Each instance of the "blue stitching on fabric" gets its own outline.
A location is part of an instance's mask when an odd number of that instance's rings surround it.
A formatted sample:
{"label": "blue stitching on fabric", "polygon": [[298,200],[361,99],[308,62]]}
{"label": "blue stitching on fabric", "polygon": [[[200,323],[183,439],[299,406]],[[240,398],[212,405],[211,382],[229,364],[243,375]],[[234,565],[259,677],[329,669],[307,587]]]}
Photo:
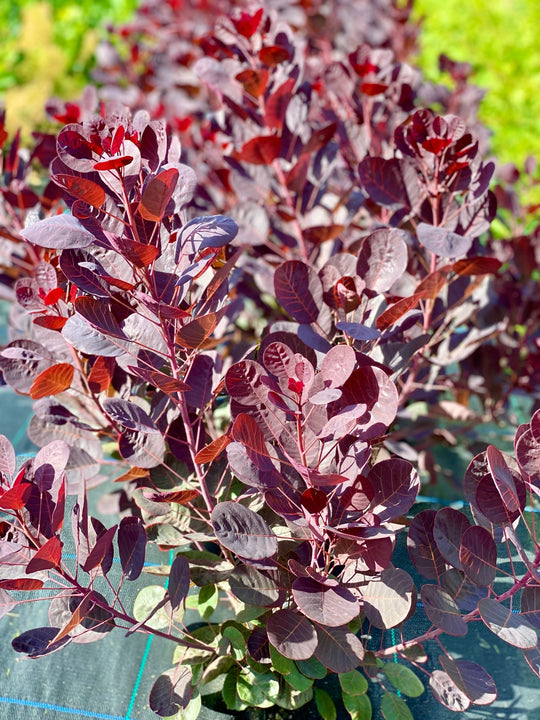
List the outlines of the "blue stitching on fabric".
{"label": "blue stitching on fabric", "polygon": [[13,698],[4,697],[0,696],[0,702],[16,705],[56,711],[72,715],[76,715],[85,717],[96,718],[100,720],[123,720],[125,719],[119,716],[100,713],[95,713],[91,711],[84,710],[35,701],[31,701]]}
{"label": "blue stitching on fabric", "polygon": [[[391,628],[391,641],[393,646],[397,645],[396,644],[395,637],[395,632],[394,628]],[[394,664],[395,663],[399,663],[398,662],[397,652],[394,652],[393,659]],[[397,693],[398,697],[402,697],[402,695],[401,691],[397,688]]]}

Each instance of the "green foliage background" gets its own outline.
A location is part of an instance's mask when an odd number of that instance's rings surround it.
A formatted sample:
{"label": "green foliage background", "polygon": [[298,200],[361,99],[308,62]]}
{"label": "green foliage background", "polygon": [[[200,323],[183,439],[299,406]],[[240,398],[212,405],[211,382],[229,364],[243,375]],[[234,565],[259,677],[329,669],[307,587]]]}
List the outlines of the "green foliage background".
{"label": "green foliage background", "polygon": [[121,23],[128,20],[137,5],[137,0],[50,0],[46,2],[42,0],[4,0],[0,5],[0,93],[3,105],[7,108],[7,127],[11,134],[20,126],[25,136],[38,129],[45,119],[44,106],[48,99],[54,95],[67,99],[77,97],[87,80],[97,42],[107,23]]}
{"label": "green foliage background", "polygon": [[489,90],[480,108],[480,118],[493,132],[493,149],[502,162],[513,162],[521,167],[528,154],[540,158],[540,0],[475,0],[471,3],[458,0],[415,0],[415,17],[423,17],[423,27],[420,35],[421,53],[418,62],[430,80],[445,82],[438,68],[438,56],[443,52],[455,60],[470,62],[475,70],[472,80],[476,85]]}

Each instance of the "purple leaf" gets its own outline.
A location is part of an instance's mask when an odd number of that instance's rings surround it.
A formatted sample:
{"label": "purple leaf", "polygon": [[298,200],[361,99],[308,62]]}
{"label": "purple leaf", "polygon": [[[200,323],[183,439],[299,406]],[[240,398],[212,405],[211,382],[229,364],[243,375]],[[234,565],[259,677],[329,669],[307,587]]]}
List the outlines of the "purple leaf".
{"label": "purple leaf", "polygon": [[369,341],[377,339],[381,334],[379,330],[354,322],[343,322],[345,321],[336,323],[336,328],[355,340],[362,341]]}
{"label": "purple leaf", "polygon": [[523,616],[516,614],[496,600],[491,598],[484,598],[478,602],[478,608],[482,619],[488,628],[502,640],[510,645],[524,649],[536,648],[538,641],[538,637],[535,629]]}
{"label": "purple leaf", "polygon": [[146,469],[155,467],[161,464],[165,455],[166,449],[165,441],[163,437],[160,433],[140,432],[128,429],[119,435],[118,445],[119,451],[124,459],[133,466]]}
{"label": "purple leaf", "polygon": [[247,605],[251,605],[269,607],[275,604],[280,597],[279,589],[275,582],[266,574],[248,565],[238,565],[228,579],[229,585],[233,593],[239,600]]}
{"label": "purple leaf", "polygon": [[292,260],[284,263],[277,268],[274,274],[274,286],[276,297],[286,312],[294,318],[297,322],[309,324],[317,320],[323,303],[323,291],[321,282],[317,274],[303,262]]}
{"label": "purple leaf", "polygon": [[495,578],[497,570],[497,549],[492,536],[485,528],[478,526],[471,526],[463,533],[459,555],[460,561],[465,575],[474,583],[482,587],[489,587]]}
{"label": "purple leaf", "polygon": [[368,479],[374,489],[373,508],[372,512],[378,516],[383,523],[392,520],[408,511],[414,503],[420,487],[420,481],[418,473],[408,461],[398,458],[392,458],[375,464],[368,473]]}
{"label": "purple leaf", "polygon": [[450,635],[463,636],[467,634],[467,625],[463,619],[455,602],[449,594],[436,585],[423,585],[420,592],[424,610],[431,623],[445,632]]}
{"label": "purple leaf", "polygon": [[322,362],[320,375],[323,380],[329,387],[334,388],[342,386],[348,379],[352,373],[356,365],[356,354],[353,348],[349,345],[340,344],[331,348],[326,354]]}
{"label": "purple leaf", "polygon": [[331,586],[323,584],[311,578],[300,577],[295,580],[292,587],[293,597],[299,609],[310,619],[323,625],[336,627],[349,622],[358,616],[360,609],[358,598],[347,589],[339,586]]}
{"label": "purple leaf", "polygon": [[346,673],[356,668],[362,662],[364,655],[364,648],[360,639],[345,627],[324,627],[316,626],[318,642],[315,652],[315,656],[322,664],[333,672],[340,673]]}
{"label": "purple leaf", "polygon": [[178,714],[182,709],[187,707],[192,695],[192,672],[189,666],[178,665],[171,669],[160,675],[154,683],[150,692],[149,700],[149,704],[152,711],[161,717],[169,717]]}
{"label": "purple leaf", "polygon": [[190,573],[188,560],[183,555],[177,555],[172,563],[169,575],[167,590],[168,595],[173,611],[178,609],[187,596],[190,588]]}
{"label": "purple leaf", "polygon": [[159,432],[154,422],[146,412],[137,404],[118,398],[106,398],[103,402],[103,407],[105,411],[113,421],[125,428],[143,433],[154,434]]}
{"label": "purple leaf", "polygon": [[437,227],[423,223],[420,223],[417,228],[417,236],[422,245],[439,257],[450,258],[455,258],[467,254],[472,245],[473,237],[464,237],[442,227]]}
{"label": "purple leaf", "polygon": [[61,629],[54,627],[40,627],[24,632],[12,640],[12,647],[16,652],[25,653],[31,658],[41,657],[56,651],[66,645],[72,639],[68,636],[63,638],[59,641],[55,643],[52,642]]}
{"label": "purple leaf", "polygon": [[146,544],[147,539],[143,524],[139,517],[123,517],[120,523],[117,540],[121,564],[124,575],[128,580],[133,580],[137,579],[142,571],[144,565]]}
{"label": "purple leaf", "polygon": [[69,214],[65,213],[61,215],[56,215],[36,223],[28,227],[21,231],[21,235],[29,242],[38,246],[60,250],[71,248],[83,248],[88,246],[95,242],[95,237],[83,227],[83,225],[76,218]]}
{"label": "purple leaf", "polygon": [[435,699],[448,709],[454,712],[459,712],[467,710],[471,704],[469,699],[455,684],[445,671],[436,670],[431,673],[429,684]]}
{"label": "purple leaf", "polygon": [[526,618],[529,623],[539,630],[540,630],[540,586],[536,585],[528,586],[523,589],[521,599],[521,615]]}
{"label": "purple leaf", "polygon": [[[471,525],[467,517],[459,511],[448,507],[440,509],[436,514],[433,526],[433,537],[443,558],[454,567],[460,570],[462,569],[459,553],[463,534]],[[440,573],[433,575],[422,575],[429,579],[436,579]]]}
{"label": "purple leaf", "polygon": [[241,557],[252,560],[260,560],[272,557],[277,553],[277,539],[269,526],[258,514],[238,503],[231,501],[226,501],[217,504],[212,511],[211,519],[217,539],[227,548]]}
{"label": "purple leaf", "polygon": [[415,516],[411,522],[407,536],[407,549],[414,566],[422,576],[429,580],[436,580],[444,572],[445,562],[435,540],[434,533],[434,527],[437,510],[423,510]]}
{"label": "purple leaf", "polygon": [[110,303],[103,299],[88,297],[78,297],[75,302],[75,308],[78,314],[80,315],[91,325],[106,336],[116,338],[123,340],[127,340],[126,335],[120,327],[111,309]]}
{"label": "purple leaf", "polygon": [[407,267],[408,257],[407,246],[403,238],[403,232],[393,229],[378,229],[363,240],[357,264],[357,273],[364,281],[368,289],[381,293],[388,291],[395,281],[402,276]]}
{"label": "purple leaf", "polygon": [[178,240],[178,251],[185,252],[186,248],[185,246],[189,244],[194,251],[208,247],[212,247],[216,248],[221,247],[232,241],[238,232],[238,228],[234,220],[230,217],[218,215],[195,218],[182,227]]}
{"label": "purple leaf", "polygon": [[376,203],[391,208],[398,208],[402,206],[409,206],[409,192],[403,177],[403,171],[406,166],[397,158],[385,159],[381,157],[367,156],[360,163],[358,169],[360,181],[369,197]]}
{"label": "purple leaf", "polygon": [[108,555],[112,552],[112,547],[113,539],[117,529],[118,525],[114,525],[99,535],[94,546],[88,555],[82,567],[83,571],[89,573],[97,567],[100,567],[105,574],[110,568]]}
{"label": "purple leaf", "polygon": [[438,660],[444,670],[456,685],[471,701],[474,705],[490,705],[497,697],[497,689],[492,677],[487,672],[483,667],[473,662],[465,660],[455,660],[447,655],[441,655]]}
{"label": "purple leaf", "polygon": [[383,630],[395,627],[404,621],[415,607],[416,601],[416,592],[413,580],[407,572],[399,568],[386,568],[381,574],[379,578],[370,581],[362,591],[364,604],[363,608],[367,618],[374,626]]}
{"label": "purple leaf", "polygon": [[488,595],[488,588],[482,588],[468,580],[463,572],[452,568],[443,572],[440,577],[441,587],[449,593],[456,603],[460,611],[466,613],[471,612],[477,609],[478,601]]}
{"label": "purple leaf", "polygon": [[504,456],[495,446],[489,445],[486,451],[486,457],[492,478],[504,504],[510,513],[518,512],[523,509],[516,489],[516,485],[513,478]]}
{"label": "purple leaf", "polygon": [[75,349],[85,354],[108,357],[114,357],[122,355],[126,350],[128,343],[114,338],[109,338],[97,330],[80,315],[76,314],[69,317],[62,330],[62,335],[67,342]]}
{"label": "purple leaf", "polygon": [[524,474],[528,475],[531,481],[535,484],[540,484],[540,441],[536,439],[535,435],[531,428],[522,434],[517,441],[515,451],[515,455],[520,468]]}
{"label": "purple leaf", "polygon": [[62,271],[68,280],[69,280],[80,290],[91,295],[102,298],[106,298],[112,295],[104,278],[108,274],[101,264],[94,258],[92,254],[83,249],[65,249],[60,256],[59,264]]}
{"label": "purple leaf", "polygon": [[317,633],[314,627],[305,617],[290,609],[281,609],[274,613],[268,618],[266,627],[269,641],[283,656],[295,660],[306,660],[312,657],[318,643]]}

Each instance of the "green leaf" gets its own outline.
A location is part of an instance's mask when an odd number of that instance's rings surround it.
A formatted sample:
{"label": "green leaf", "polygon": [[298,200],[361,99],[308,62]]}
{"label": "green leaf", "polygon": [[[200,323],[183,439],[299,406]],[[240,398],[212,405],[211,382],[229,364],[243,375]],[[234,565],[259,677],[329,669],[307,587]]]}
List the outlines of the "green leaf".
{"label": "green leaf", "polygon": [[367,692],[368,688],[368,684],[367,680],[363,674],[357,670],[353,670],[349,672],[339,674],[339,681],[344,694],[356,696],[357,695],[361,695]]}
{"label": "green leaf", "polygon": [[301,672],[308,677],[315,679],[323,679],[327,674],[327,669],[319,660],[314,657],[307,660],[299,660],[295,661],[296,665]]}
{"label": "green leaf", "polygon": [[300,691],[294,690],[291,686],[286,683],[281,683],[280,692],[278,696],[275,700],[275,704],[280,707],[289,710],[296,710],[312,700],[313,694],[313,689],[311,688],[305,691]]}
{"label": "green leaf", "polygon": [[174,720],[196,720],[200,713],[202,705],[202,699],[200,694],[195,688],[192,698],[186,707],[182,709],[174,716]]}
{"label": "green leaf", "polygon": [[285,657],[279,653],[279,651],[270,644],[270,656],[272,663],[273,668],[281,675],[288,675],[294,667],[294,662],[290,659]]}
{"label": "green leaf", "polygon": [[410,668],[396,662],[390,662],[385,664],[383,671],[397,690],[410,697],[419,697],[424,691],[424,685],[415,673]]}
{"label": "green leaf", "polygon": [[367,694],[357,695],[347,695],[343,694],[343,704],[353,720],[371,720],[372,714],[372,709],[370,700]]}
{"label": "green leaf", "polygon": [[285,677],[286,682],[293,688],[298,691],[305,691],[309,689],[313,684],[313,679],[307,677],[301,673],[294,664],[291,670]]}
{"label": "green leaf", "polygon": [[228,626],[223,629],[223,637],[227,638],[230,642],[232,647],[232,654],[236,660],[242,660],[246,654],[247,648],[245,638],[240,630],[233,626]]}
{"label": "green leaf", "polygon": [[404,700],[393,693],[387,692],[383,696],[381,702],[381,710],[385,719],[386,720],[414,720],[413,716]]}
{"label": "green leaf", "polygon": [[210,617],[217,607],[219,594],[216,585],[208,585],[201,588],[198,594],[198,602],[197,609],[202,618],[207,619]]}
{"label": "green leaf", "polygon": [[[139,622],[145,621],[152,611],[164,598],[166,591],[164,587],[156,585],[149,585],[144,588],[138,593],[133,606],[133,617]],[[171,618],[164,608],[160,608],[145,624],[151,628],[158,630],[169,626]]]}
{"label": "green leaf", "polygon": [[265,607],[259,607],[246,605],[240,611],[235,614],[235,618],[237,622],[242,623],[250,622],[258,618],[269,610]]}
{"label": "green leaf", "polygon": [[337,713],[335,705],[331,697],[326,691],[319,688],[315,688],[315,700],[318,712],[324,720],[336,720],[337,717]]}
{"label": "green leaf", "polygon": [[271,673],[260,674],[250,670],[243,671],[239,674],[237,681],[236,688],[237,693],[241,700],[250,706],[266,708],[275,704],[275,699],[280,695],[279,683],[275,676]]}
{"label": "green leaf", "polygon": [[222,697],[226,705],[229,710],[236,710],[240,711],[246,709],[247,704],[240,699],[237,692],[237,683],[239,672],[237,668],[233,668],[227,675],[225,679],[221,693],[222,693]]}

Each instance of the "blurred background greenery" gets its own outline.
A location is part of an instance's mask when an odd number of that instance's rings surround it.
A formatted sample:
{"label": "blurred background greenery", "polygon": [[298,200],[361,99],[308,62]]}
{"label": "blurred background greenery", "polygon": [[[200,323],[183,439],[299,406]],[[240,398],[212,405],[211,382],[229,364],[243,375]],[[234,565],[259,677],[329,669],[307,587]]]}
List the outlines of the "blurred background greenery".
{"label": "blurred background greenery", "polygon": [[[449,82],[438,70],[438,55],[444,52],[453,59],[471,63],[474,69],[473,82],[489,91],[481,106],[481,119],[493,132],[493,149],[502,162],[514,162],[521,167],[528,154],[540,157],[539,119],[540,113],[540,0],[474,0],[468,3],[461,0],[414,0],[414,17],[423,17],[423,28],[420,38],[421,49],[418,62],[429,79],[439,82]],[[0,2],[0,95],[7,110],[8,131],[12,132],[21,125],[26,136],[44,121],[44,104],[52,95],[75,100],[88,80],[96,45],[107,24],[119,24],[128,21],[138,4],[137,0],[21,0]]]}

